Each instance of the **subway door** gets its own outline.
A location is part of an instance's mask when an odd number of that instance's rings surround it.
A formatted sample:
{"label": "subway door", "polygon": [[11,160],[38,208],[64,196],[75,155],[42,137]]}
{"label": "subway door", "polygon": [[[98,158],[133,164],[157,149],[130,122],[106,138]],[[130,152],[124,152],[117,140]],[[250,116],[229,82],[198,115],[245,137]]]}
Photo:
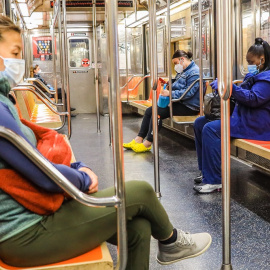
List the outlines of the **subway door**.
{"label": "subway door", "polygon": [[69,67],[70,94],[71,106],[72,107],[76,108],[76,112],[81,113],[96,113],[96,101],[94,79],[94,70],[91,66],[92,59],[91,46],[90,32],[81,32],[77,33],[75,32],[73,33],[69,33],[68,42],[69,53],[69,57],[68,61]]}

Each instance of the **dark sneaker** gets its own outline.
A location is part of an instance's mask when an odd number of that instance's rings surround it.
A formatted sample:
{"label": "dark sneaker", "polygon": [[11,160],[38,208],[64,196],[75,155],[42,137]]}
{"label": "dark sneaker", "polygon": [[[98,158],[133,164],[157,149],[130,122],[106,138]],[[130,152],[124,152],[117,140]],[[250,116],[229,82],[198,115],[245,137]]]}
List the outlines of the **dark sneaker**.
{"label": "dark sneaker", "polygon": [[201,173],[200,175],[198,175],[195,179],[194,177],[194,182],[195,184],[199,184],[202,183],[202,182],[203,177]]}
{"label": "dark sneaker", "polygon": [[206,184],[202,183],[200,184],[194,185],[193,189],[199,193],[205,193],[220,192],[222,189],[222,184]]}
{"label": "dark sneaker", "polygon": [[163,265],[167,265],[173,263],[186,259],[198,256],[205,252],[210,246],[212,241],[211,234],[205,233],[191,234],[187,232],[183,232],[182,230],[177,230],[177,239],[175,243],[164,245],[159,242],[159,250],[157,256],[157,262]]}

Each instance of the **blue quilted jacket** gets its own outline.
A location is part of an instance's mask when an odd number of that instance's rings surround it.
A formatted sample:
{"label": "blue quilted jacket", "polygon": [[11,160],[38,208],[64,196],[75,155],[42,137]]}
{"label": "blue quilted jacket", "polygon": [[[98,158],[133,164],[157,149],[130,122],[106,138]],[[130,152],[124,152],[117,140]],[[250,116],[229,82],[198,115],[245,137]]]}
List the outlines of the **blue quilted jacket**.
{"label": "blue quilted jacket", "polygon": [[[193,60],[188,67],[184,69],[182,73],[177,73],[176,78],[175,76],[175,81],[172,85],[172,99],[175,99],[180,98],[185,91],[195,80],[199,78],[199,68],[195,63]],[[194,85],[190,90],[180,102],[191,109],[198,111],[199,111],[200,102],[199,91],[199,82],[198,82],[194,84]]]}
{"label": "blue quilted jacket", "polygon": [[267,141],[270,140],[270,70],[268,70],[253,76],[249,73],[245,78],[243,83],[239,86],[233,85],[232,95],[237,101],[235,108],[231,117],[231,137],[259,140],[263,140]]}

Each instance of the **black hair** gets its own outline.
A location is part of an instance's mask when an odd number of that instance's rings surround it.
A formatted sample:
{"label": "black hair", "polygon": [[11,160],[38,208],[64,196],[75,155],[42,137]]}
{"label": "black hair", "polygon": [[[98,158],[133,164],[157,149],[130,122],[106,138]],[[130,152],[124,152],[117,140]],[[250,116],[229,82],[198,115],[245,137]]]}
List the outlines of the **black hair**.
{"label": "black hair", "polygon": [[191,51],[185,52],[187,51],[181,50],[176,50],[172,57],[172,59],[177,58],[184,57],[188,59],[191,59],[193,55]]}
{"label": "black hair", "polygon": [[33,71],[36,71],[39,66],[37,63],[33,68]]}
{"label": "black hair", "polygon": [[265,58],[264,70],[269,70],[270,68],[270,47],[268,43],[261,38],[256,38],[255,40],[255,44],[254,44],[249,48],[248,53],[249,53],[255,56],[259,57],[264,56]]}

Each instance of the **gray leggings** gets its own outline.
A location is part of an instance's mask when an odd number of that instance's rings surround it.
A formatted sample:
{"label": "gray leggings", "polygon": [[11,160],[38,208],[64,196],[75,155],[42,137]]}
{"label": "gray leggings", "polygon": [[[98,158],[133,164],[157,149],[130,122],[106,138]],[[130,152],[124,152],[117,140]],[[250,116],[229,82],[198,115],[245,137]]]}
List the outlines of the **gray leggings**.
{"label": "gray leggings", "polygon": [[[74,257],[84,253],[94,248],[105,241],[116,244],[116,212],[115,208],[94,208],[85,206],[73,200],[64,203],[58,211],[52,215],[44,217],[42,221],[38,223],[0,244],[0,258],[7,264],[16,266],[27,267],[54,263]],[[169,237],[173,228],[163,207],[157,198],[153,188],[148,183],[140,181],[130,181],[126,183],[126,205],[127,217],[128,247],[128,264],[126,269],[139,270],[149,269],[150,240],[152,234],[154,238],[162,240]],[[99,197],[112,196],[114,193],[114,188],[109,188],[96,193],[92,196]]]}

